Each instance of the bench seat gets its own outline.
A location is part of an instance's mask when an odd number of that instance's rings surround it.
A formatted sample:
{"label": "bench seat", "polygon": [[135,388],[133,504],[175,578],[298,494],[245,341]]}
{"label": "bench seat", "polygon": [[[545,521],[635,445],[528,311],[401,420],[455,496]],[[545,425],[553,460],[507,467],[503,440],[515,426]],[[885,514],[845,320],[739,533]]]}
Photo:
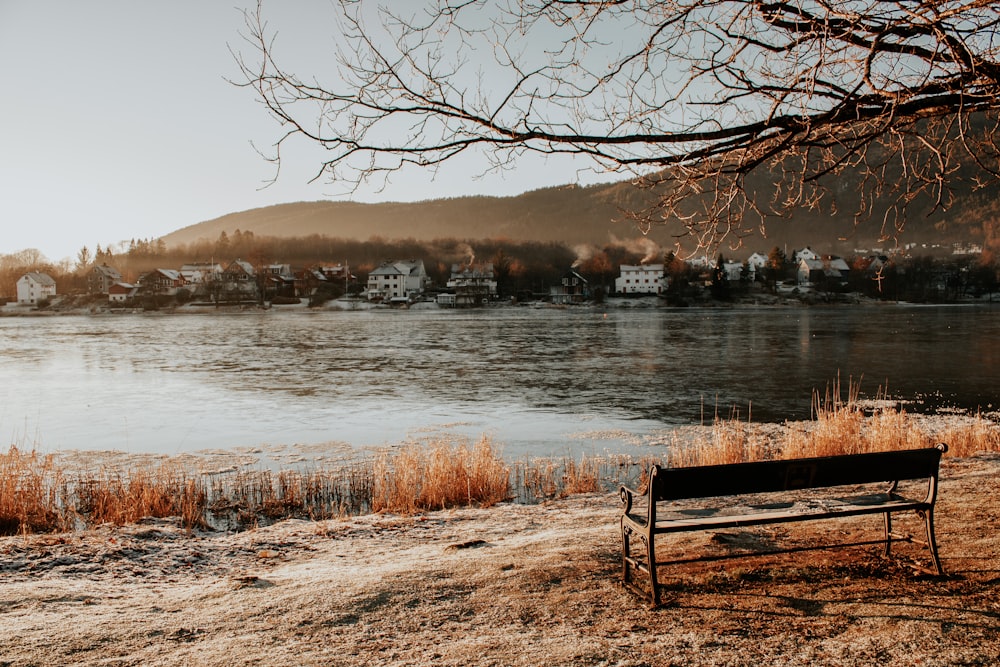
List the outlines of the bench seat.
{"label": "bench seat", "polygon": [[[716,508],[666,509],[658,512],[655,528],[656,533],[685,532],[811,520],[825,518],[905,511],[917,511],[930,509],[928,503],[895,495],[887,498],[884,494],[866,494],[855,496],[793,502],[746,505],[742,504]],[[645,516],[630,512],[629,520],[637,524],[644,524]]]}

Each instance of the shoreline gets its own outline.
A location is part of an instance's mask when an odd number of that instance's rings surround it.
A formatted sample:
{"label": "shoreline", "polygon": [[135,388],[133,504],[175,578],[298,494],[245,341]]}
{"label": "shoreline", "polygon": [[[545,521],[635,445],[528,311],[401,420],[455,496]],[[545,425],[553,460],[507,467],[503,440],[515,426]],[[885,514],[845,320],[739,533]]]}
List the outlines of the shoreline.
{"label": "shoreline", "polygon": [[435,301],[421,301],[405,306],[393,306],[360,300],[336,300],[317,307],[309,306],[306,298],[300,304],[234,305],[220,305],[192,303],[150,310],[134,307],[112,307],[106,304],[62,308],[57,306],[41,309],[25,304],[9,303],[0,307],[0,317],[101,316],[210,314],[257,314],[265,312],[288,312],[301,311],[311,313],[336,312],[430,310],[473,312],[480,310],[538,308],[576,311],[581,310],[651,309],[669,312],[702,309],[722,309],[741,310],[843,307],[896,307],[919,308],[958,307],[988,307],[1000,304],[1000,300],[994,301],[988,297],[939,303],[879,300],[852,293],[841,294],[807,291],[797,296],[766,293],[738,298],[731,301],[702,300],[683,305],[670,305],[663,298],[655,296],[609,297],[600,303],[588,302],[577,304],[553,304],[542,301],[518,303],[499,302],[476,308],[459,308],[439,306]]}

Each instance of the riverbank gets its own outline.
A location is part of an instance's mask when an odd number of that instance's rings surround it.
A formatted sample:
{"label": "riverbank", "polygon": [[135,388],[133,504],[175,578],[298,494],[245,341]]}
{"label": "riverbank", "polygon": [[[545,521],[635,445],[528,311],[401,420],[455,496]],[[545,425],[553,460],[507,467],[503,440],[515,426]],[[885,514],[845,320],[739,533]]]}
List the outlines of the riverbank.
{"label": "riverbank", "polygon": [[[899,546],[897,559],[885,561],[872,549],[824,551],[677,567],[668,577],[667,605],[655,611],[620,585],[616,493],[591,494],[535,505],[502,504],[493,508],[431,512],[411,517],[376,515],[317,522],[291,521],[240,533],[186,532],[173,520],[151,520],[122,528],[102,527],[81,533],[0,538],[0,663],[7,665],[428,665],[814,665],[985,665],[1000,662],[1000,501],[995,494],[1000,458],[996,453],[943,461],[937,521],[945,578],[913,574],[907,563],[926,558],[922,547]],[[695,534],[670,540],[671,549],[693,554],[727,550],[741,541],[780,537],[807,542],[835,532],[845,539],[882,530],[878,518],[726,532],[726,537]]]}
{"label": "riverbank", "polygon": [[[530,308],[653,309],[673,310],[687,308],[786,308],[820,306],[897,305],[914,305],[906,302],[877,300],[857,293],[836,293],[816,291],[806,286],[776,293],[754,292],[727,300],[699,299],[678,304],[656,296],[610,297],[598,302],[592,301],[576,304],[555,304],[545,301],[522,302],[506,301],[491,303],[483,308]],[[0,316],[41,317],[63,315],[94,316],[105,315],[124,315],[148,313],[171,314],[200,314],[248,312],[267,310],[319,312],[328,311],[389,310],[456,310],[453,306],[441,306],[434,301],[418,301],[411,304],[393,305],[370,302],[364,299],[350,298],[332,300],[319,306],[310,306],[307,298],[296,304],[269,304],[263,306],[252,303],[225,305],[195,302],[171,306],[151,311],[138,307],[128,307],[95,301],[80,305],[71,298],[62,298],[41,309],[31,305],[9,303],[0,307]],[[950,305],[989,305],[994,302],[988,295],[980,299],[969,299],[950,303]],[[459,310],[481,310],[482,308],[460,308]]]}

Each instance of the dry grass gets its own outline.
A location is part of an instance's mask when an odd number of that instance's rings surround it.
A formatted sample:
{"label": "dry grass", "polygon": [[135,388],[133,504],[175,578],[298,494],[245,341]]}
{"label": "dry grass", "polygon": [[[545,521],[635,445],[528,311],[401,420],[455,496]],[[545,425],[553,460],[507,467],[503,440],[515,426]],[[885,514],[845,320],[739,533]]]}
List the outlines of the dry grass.
{"label": "dry grass", "polygon": [[994,423],[986,419],[980,414],[976,414],[974,421],[970,424],[965,424],[947,428],[938,435],[939,440],[948,444],[950,454],[957,457],[968,457],[984,451],[1000,451],[1000,431]]}
{"label": "dry grass", "polygon": [[[475,442],[440,440],[388,450],[375,459],[327,470],[241,470],[220,474],[195,473],[175,464],[68,474],[49,456],[11,446],[7,453],[0,453],[0,534],[54,532],[104,523],[127,524],[148,517],[181,516],[185,527],[243,528],[290,517],[319,520],[371,512],[413,513],[457,506],[488,506],[510,499],[528,503],[632,483],[656,461],[651,456],[635,460],[626,456],[542,458],[507,463],[488,437]],[[682,442],[676,436],[669,445],[666,464],[675,467],[723,464],[765,459],[819,456],[921,447],[947,442],[950,456],[965,457],[983,451],[1000,451],[1000,425],[979,414],[955,420],[955,424],[931,434],[921,425],[925,422],[896,407],[865,408],[853,383],[843,400],[837,385],[821,399],[814,395],[814,420],[776,428],[734,418],[716,420],[704,438]]]}
{"label": "dry grass", "polygon": [[7,453],[0,453],[0,535],[65,530],[73,525],[72,517],[65,510],[66,487],[63,474],[55,465],[52,455],[42,456],[34,451],[22,452],[15,446],[11,446]]}
{"label": "dry grass", "polygon": [[513,469],[514,484],[518,500],[522,502],[533,502],[538,500],[565,497],[569,495],[595,492],[601,489],[602,481],[629,464],[602,458],[582,456],[579,462],[568,456],[561,459],[549,458],[538,458],[516,462]]}
{"label": "dry grass", "polygon": [[444,440],[425,445],[409,445],[397,450],[385,453],[375,461],[371,509],[376,512],[386,511],[405,514],[431,509],[439,509],[462,505],[490,506],[507,499],[509,495],[510,469],[487,437],[483,437],[473,446],[463,442],[456,444]]}
{"label": "dry grass", "polygon": [[1000,451],[1000,426],[978,413],[971,420],[935,433],[926,431],[917,419],[899,407],[886,407],[887,402],[877,397],[873,404],[880,406],[869,410],[858,398],[858,386],[851,383],[846,398],[841,398],[839,382],[821,398],[816,393],[813,398],[813,421],[787,426],[778,439],[761,432],[759,426],[736,419],[715,420],[709,441],[670,447],[667,464],[673,467],[723,464],[759,460],[816,457],[928,447],[940,442],[947,443],[950,456],[963,457],[984,451]]}
{"label": "dry grass", "polygon": [[720,465],[769,458],[773,447],[770,439],[751,422],[745,422],[734,419],[716,420],[708,439],[692,443],[673,443],[668,451],[667,465],[671,467],[684,467],[702,465]]}
{"label": "dry grass", "polygon": [[207,497],[203,485],[176,466],[162,465],[155,469],[137,468],[125,473],[107,472],[95,478],[81,480],[76,484],[77,512],[94,524],[109,523],[119,525],[135,522],[145,517],[161,517],[180,516],[185,526],[189,528],[205,526],[204,513]]}
{"label": "dry grass", "polygon": [[[790,431],[781,449],[782,458],[796,458],[812,456],[825,456],[926,447],[935,444],[934,440],[917,426],[905,411],[895,407],[879,407],[867,413],[859,398],[859,385],[852,382],[849,386],[846,399],[841,397],[839,379],[821,400],[817,392],[813,397],[813,412],[816,418],[805,431]],[[886,405],[880,392],[875,401],[876,405]]]}
{"label": "dry grass", "polygon": [[221,526],[242,528],[257,525],[261,518],[272,520],[291,517],[320,520],[370,512],[372,489],[372,469],[362,462],[333,469],[322,469],[305,471],[285,470],[278,472],[267,470],[239,470],[228,474],[212,475],[208,488],[208,507],[213,523]]}

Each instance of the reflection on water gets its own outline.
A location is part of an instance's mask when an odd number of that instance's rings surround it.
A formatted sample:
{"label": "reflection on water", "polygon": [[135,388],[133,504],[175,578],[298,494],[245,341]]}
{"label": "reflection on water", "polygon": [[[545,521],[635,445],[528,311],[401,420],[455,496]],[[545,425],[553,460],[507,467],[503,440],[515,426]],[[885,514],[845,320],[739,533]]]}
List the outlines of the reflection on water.
{"label": "reflection on water", "polygon": [[838,378],[862,378],[862,393],[873,394],[881,387],[925,410],[947,403],[968,408],[993,406],[1000,382],[996,344],[1000,330],[1000,311],[988,307],[873,307],[819,309],[546,309],[512,308],[477,311],[401,311],[309,312],[302,309],[232,314],[152,315],[0,319],[0,359],[3,369],[0,433],[17,443],[39,444],[50,449],[119,449],[168,453],[219,447],[336,443],[368,448],[444,431],[478,437],[486,432],[513,453],[562,453],[571,449],[657,442],[664,428],[737,412],[760,422],[808,418],[811,394]]}

